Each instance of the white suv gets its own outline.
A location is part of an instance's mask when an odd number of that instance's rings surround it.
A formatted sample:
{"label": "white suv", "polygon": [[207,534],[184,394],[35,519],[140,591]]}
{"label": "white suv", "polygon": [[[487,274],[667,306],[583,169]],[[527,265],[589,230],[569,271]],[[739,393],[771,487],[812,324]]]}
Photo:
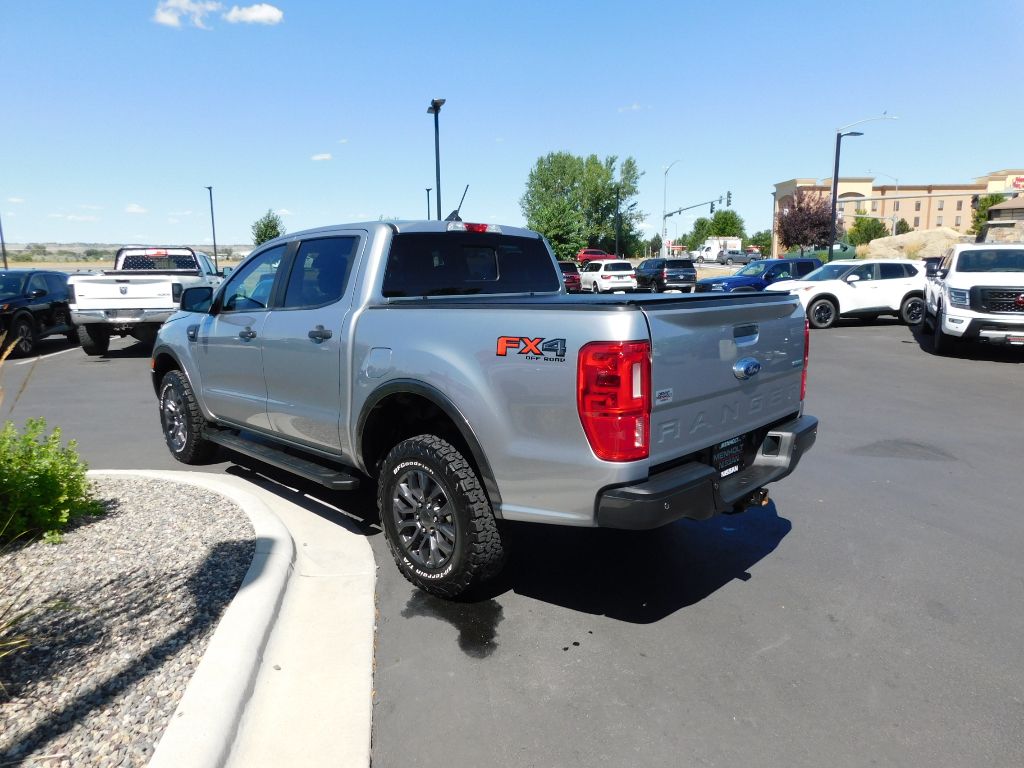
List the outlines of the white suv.
{"label": "white suv", "polygon": [[787,291],[799,298],[806,312],[810,325],[815,328],[829,328],[841,317],[856,317],[866,321],[872,321],[882,314],[895,315],[908,324],[917,324],[922,321],[924,313],[925,268],[922,262],[896,259],[871,259],[867,260],[834,260],[820,267],[801,279],[777,282],[770,286],[770,291]]}
{"label": "white suv", "polygon": [[634,268],[630,262],[622,260],[596,260],[589,262],[580,269],[581,290],[596,293],[626,290],[633,291],[638,287]]}

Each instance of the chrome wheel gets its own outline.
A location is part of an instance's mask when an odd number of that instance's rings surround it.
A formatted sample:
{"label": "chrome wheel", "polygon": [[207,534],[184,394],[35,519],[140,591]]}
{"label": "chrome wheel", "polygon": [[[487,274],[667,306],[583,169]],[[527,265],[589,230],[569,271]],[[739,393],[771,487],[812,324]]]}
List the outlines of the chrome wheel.
{"label": "chrome wheel", "polygon": [[442,568],[450,559],[456,547],[457,539],[454,509],[446,490],[431,474],[419,467],[402,473],[395,484],[391,502],[391,510],[399,543],[407,556],[418,566],[430,569]]}
{"label": "chrome wheel", "polygon": [[171,387],[166,390],[161,405],[161,422],[166,442],[173,452],[177,453],[183,450],[188,438],[188,427],[185,403],[181,392],[175,388]]}

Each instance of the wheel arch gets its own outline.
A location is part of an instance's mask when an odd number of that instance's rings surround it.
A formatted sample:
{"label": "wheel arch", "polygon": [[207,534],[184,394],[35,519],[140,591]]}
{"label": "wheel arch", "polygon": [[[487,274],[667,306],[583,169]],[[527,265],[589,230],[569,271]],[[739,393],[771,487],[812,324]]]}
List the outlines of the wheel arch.
{"label": "wheel arch", "polygon": [[811,298],[808,302],[807,306],[808,310],[816,302],[822,299],[826,299],[832,302],[837,307],[837,314],[842,314],[842,307],[838,298],[835,294],[824,292]]}
{"label": "wheel arch", "polygon": [[481,445],[471,425],[455,404],[440,390],[419,380],[393,380],[374,391],[364,403],[357,420],[355,434],[356,460],[362,470],[371,476],[376,476],[378,467],[390,449],[402,440],[424,433],[436,434],[460,448],[479,476],[496,515],[500,517],[501,498],[494,475]]}
{"label": "wheel arch", "polygon": [[159,398],[160,394],[160,385],[165,375],[172,370],[179,370],[189,380],[189,384],[195,389],[188,372],[173,353],[164,346],[153,350],[151,361],[152,383],[155,395]]}

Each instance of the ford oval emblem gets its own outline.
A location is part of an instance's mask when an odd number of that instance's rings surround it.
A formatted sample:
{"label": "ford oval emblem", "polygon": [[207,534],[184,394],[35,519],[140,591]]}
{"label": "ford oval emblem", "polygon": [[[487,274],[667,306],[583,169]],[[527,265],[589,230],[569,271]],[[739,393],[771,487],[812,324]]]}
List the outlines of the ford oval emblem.
{"label": "ford oval emblem", "polygon": [[762,367],[759,361],[754,358],[743,358],[736,362],[732,368],[734,374],[737,379],[746,380],[751,378],[758,374]]}

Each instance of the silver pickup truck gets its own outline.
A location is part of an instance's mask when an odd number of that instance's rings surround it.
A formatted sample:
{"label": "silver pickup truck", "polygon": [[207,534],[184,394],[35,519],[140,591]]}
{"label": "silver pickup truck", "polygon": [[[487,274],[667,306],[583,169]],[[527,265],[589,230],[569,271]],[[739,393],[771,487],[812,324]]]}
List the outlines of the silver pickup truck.
{"label": "silver pickup truck", "polygon": [[700,519],[766,502],[765,485],[788,475],[816,439],[817,419],[803,413],[808,347],[807,325],[800,303],[787,294],[567,295],[548,243],[532,230],[492,225],[433,221],[342,225],[290,234],[257,248],[218,288],[187,288],[179,311],[162,326],[153,350],[152,372],[166,444],[177,459],[188,464],[210,461],[221,446],[335,489],[350,489],[369,479],[376,484],[381,524],[398,567],[411,582],[434,594],[451,598],[497,572],[504,559],[502,520],[646,530],[686,517]]}

